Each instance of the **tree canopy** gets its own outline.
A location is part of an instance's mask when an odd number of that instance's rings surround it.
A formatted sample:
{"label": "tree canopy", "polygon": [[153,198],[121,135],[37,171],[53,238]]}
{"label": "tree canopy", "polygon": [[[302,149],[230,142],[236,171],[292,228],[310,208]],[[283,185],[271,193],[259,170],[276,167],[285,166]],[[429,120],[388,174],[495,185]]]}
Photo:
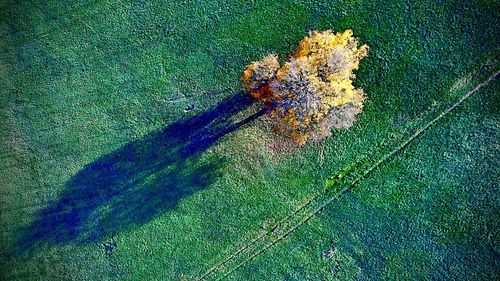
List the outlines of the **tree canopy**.
{"label": "tree canopy", "polygon": [[276,122],[276,130],[290,137],[298,144],[303,144],[310,140],[318,140],[331,134],[331,128],[347,128],[353,125],[356,117],[362,110],[365,97],[363,90],[352,86],[355,76],[354,71],[358,69],[360,60],[368,54],[369,47],[365,45],[358,47],[358,40],[354,38],[352,30],[336,33],[330,30],[320,32],[311,31],[308,36],[299,42],[299,46],[291,55],[284,65],[280,66],[278,56],[274,54],[269,55],[259,61],[255,61],[248,65],[241,78],[242,82],[249,94],[266,106]]}

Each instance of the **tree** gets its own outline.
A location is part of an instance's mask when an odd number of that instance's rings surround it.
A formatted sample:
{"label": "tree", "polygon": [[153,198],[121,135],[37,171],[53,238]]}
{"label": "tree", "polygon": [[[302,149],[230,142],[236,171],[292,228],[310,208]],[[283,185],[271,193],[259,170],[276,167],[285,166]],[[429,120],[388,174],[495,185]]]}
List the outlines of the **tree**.
{"label": "tree", "polygon": [[289,136],[298,144],[303,144],[310,140],[318,140],[330,135],[332,128],[347,128],[353,125],[356,117],[362,110],[365,97],[363,90],[354,88],[353,83],[355,76],[354,71],[358,69],[360,60],[368,54],[369,47],[365,45],[358,48],[358,40],[352,36],[352,30],[347,30],[342,33],[333,33],[330,29],[322,32],[311,31],[308,36],[299,42],[299,46],[291,55],[287,62],[281,68],[277,55],[272,54],[259,61],[252,62],[243,73],[241,79],[246,89],[252,97],[262,102],[276,122],[277,131]]}

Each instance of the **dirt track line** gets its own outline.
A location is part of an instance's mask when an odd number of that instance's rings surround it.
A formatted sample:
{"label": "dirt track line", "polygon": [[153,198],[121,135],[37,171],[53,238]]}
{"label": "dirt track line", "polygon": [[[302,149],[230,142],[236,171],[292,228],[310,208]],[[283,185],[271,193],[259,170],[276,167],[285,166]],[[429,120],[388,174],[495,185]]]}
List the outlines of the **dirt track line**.
{"label": "dirt track line", "polygon": [[211,274],[216,271],[229,262],[235,257],[244,251],[252,246],[257,242],[274,233],[278,230],[282,228],[282,226],[287,224],[293,216],[294,216],[313,202],[319,196],[327,191],[325,188],[312,196],[300,205],[292,212],[287,215],[273,226],[271,229],[261,234],[252,240],[244,246],[235,251],[231,254],[225,259],[209,269],[203,275],[198,278],[198,280],[202,280],[207,277]]}
{"label": "dirt track line", "polygon": [[476,86],[475,88],[464,95],[457,101],[451,106],[442,112],[436,117],[430,121],[424,126],[418,130],[410,137],[408,139],[386,155],[369,168],[359,177],[351,184],[354,185],[362,179],[372,171],[378,166],[387,160],[410,144],[410,143],[421,135],[438,121],[449,113],[470,97],[480,89],[488,84],[495,79],[498,74],[500,74],[500,71],[497,72],[491,76],[485,81]]}
{"label": "dirt track line", "polygon": [[[296,224],[261,249],[257,251],[232,269],[224,274],[219,280],[230,275],[248,262],[254,259],[278,243],[299,227],[308,221],[330,203],[338,198],[343,194],[352,189],[355,185],[369,174],[375,169],[396,154],[402,150],[431,127],[438,121],[448,114],[480,89],[488,84],[496,78],[500,72],[500,70],[465,94],[452,105],[443,111],[441,113],[418,130],[405,141],[394,149],[388,153],[367,169],[359,176],[333,196],[330,197],[319,206],[308,213]],[[288,224],[288,220],[305,208],[318,197],[329,190],[329,188],[325,188],[310,198],[297,209],[278,222],[272,230],[260,235],[249,243],[232,254],[223,261],[211,268],[198,279],[201,280],[218,271],[225,265],[241,253],[255,244],[257,241],[262,240],[267,236],[271,236],[279,229],[283,228],[282,224]]]}

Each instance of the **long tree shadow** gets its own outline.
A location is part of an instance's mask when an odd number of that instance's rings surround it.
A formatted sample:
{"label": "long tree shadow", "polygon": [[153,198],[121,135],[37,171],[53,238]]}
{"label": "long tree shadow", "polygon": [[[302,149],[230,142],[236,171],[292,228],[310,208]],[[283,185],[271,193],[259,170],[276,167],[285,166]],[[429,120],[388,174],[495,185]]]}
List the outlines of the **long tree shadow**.
{"label": "long tree shadow", "polygon": [[158,215],[175,207],[181,198],[188,196],[208,186],[217,175],[220,161],[199,156],[203,152],[223,136],[250,122],[266,112],[262,110],[237,123],[231,117],[249,107],[253,102],[251,97],[242,92],[216,105],[212,109],[183,121],[174,123],[162,130],[147,136],[140,140],[129,143],[113,153],[106,155],[87,165],[67,182],[65,190],[58,201],[53,202],[45,209],[40,212],[35,220],[24,232],[16,251],[21,252],[32,249],[43,243],[92,242],[99,241],[106,237],[145,223]]}

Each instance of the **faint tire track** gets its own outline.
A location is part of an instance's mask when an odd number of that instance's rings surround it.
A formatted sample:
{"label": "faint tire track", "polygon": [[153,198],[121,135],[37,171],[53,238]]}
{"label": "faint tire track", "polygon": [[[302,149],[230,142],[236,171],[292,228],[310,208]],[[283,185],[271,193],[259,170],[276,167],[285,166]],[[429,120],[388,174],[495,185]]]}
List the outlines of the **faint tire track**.
{"label": "faint tire track", "polygon": [[[339,185],[342,187],[336,194],[329,194],[332,189],[330,185],[321,190],[311,197],[294,211],[281,220],[270,230],[260,235],[249,243],[238,249],[231,254],[222,261],[207,270],[198,280],[203,280],[218,272],[222,272],[222,276],[216,280],[223,279],[240,268],[248,262],[254,259],[268,250],[277,244],[313,217],[319,212],[332,202],[351,189],[374,170],[409,145],[416,139],[427,131],[436,123],[485,86],[497,78],[500,73],[500,71],[497,71],[487,79],[460,97],[459,99],[428,122],[395,148],[389,152],[385,154],[351,181],[345,180]],[[225,266],[232,263],[236,258],[246,253],[249,255],[245,258],[243,255],[240,262],[235,262],[233,267]],[[491,62],[484,65],[491,65]],[[262,241],[259,245],[258,241]],[[301,212],[304,215],[300,216]],[[321,200],[325,195],[326,197]]]}

